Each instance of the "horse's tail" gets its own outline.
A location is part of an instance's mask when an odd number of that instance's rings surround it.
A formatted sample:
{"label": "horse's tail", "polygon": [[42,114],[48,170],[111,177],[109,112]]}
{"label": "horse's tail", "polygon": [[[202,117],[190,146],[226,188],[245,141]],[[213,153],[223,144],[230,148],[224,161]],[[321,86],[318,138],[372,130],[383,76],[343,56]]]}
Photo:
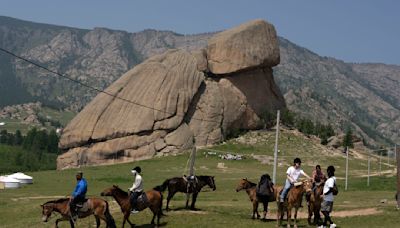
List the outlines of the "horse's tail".
{"label": "horse's tail", "polygon": [[154,190],[161,192],[164,192],[168,186],[170,179],[166,179],[163,183],[164,184],[155,187]]}
{"label": "horse's tail", "polygon": [[115,221],[110,213],[109,209],[109,205],[107,201],[105,201],[106,203],[106,207],[105,214],[107,226],[109,228],[116,228],[116,226]]}

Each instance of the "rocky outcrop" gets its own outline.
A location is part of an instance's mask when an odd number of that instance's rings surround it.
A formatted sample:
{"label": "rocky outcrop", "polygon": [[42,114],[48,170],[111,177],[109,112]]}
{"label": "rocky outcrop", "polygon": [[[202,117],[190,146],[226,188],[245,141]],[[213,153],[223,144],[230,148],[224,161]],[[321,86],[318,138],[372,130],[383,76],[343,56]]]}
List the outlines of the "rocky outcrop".
{"label": "rocky outcrop", "polygon": [[66,152],[58,157],[57,165],[59,169],[84,165],[107,164],[111,162],[125,162],[150,158],[156,155],[173,153],[196,146],[209,145],[222,141],[232,130],[243,129],[255,129],[263,126],[260,117],[264,111],[272,111],[285,107],[284,99],[274,81],[271,67],[279,63],[279,51],[276,40],[276,33],[272,25],[260,20],[256,20],[216,35],[209,43],[207,49],[188,51],[175,49],[152,57],[129,71],[107,88],[106,92],[98,95],[74,118],[64,130],[60,142],[60,148]]}
{"label": "rocky outcrop", "polygon": [[235,28],[217,34],[208,41],[207,51],[208,65],[210,71],[215,74],[227,74],[251,68],[266,66],[271,67],[280,63],[280,57],[278,39],[274,27],[270,24],[262,20],[256,20],[241,25]]}

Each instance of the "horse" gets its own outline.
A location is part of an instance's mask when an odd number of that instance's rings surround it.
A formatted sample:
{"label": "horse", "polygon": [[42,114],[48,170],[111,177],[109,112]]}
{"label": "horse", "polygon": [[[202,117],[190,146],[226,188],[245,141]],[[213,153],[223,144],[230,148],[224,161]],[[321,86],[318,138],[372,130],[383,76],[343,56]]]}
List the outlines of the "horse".
{"label": "horse", "polygon": [[[96,227],[98,228],[100,225],[100,219],[104,220],[109,228],[116,228],[115,222],[111,214],[110,214],[108,202],[102,199],[98,198],[88,198],[86,202],[84,203],[83,208],[78,211],[78,218],[84,218],[88,216],[94,214],[96,221]],[[58,223],[61,221],[69,221],[72,228],[74,228],[74,223],[71,216],[69,202],[70,204],[70,198],[61,198],[61,199],[49,201],[41,205],[42,209],[42,221],[47,222],[53,212],[58,212],[63,216],[57,219],[55,223],[55,227],[58,227]]]}
{"label": "horse", "polygon": [[[291,228],[291,215],[293,207],[295,209],[294,218],[294,227],[297,228],[297,215],[298,209],[301,205],[303,194],[306,192],[311,192],[312,190],[312,184],[310,180],[305,180],[301,182],[298,182],[302,184],[292,187],[289,191],[285,203],[281,203],[278,199],[277,202],[277,206],[278,210],[277,217],[277,226],[281,225],[282,218],[283,220],[284,209],[286,209],[287,215],[287,227]],[[280,190],[277,199],[281,198],[280,197],[281,191]]]}
{"label": "horse", "polygon": [[[250,181],[246,178],[240,180],[235,191],[238,192],[242,190],[245,190],[249,197],[249,198],[253,205],[253,210],[252,219],[255,219],[256,214],[258,219],[261,217],[258,212],[258,206],[260,201],[257,196],[256,190],[257,184],[254,183]],[[281,188],[282,187],[278,187],[274,186],[274,196],[272,200],[273,201],[275,201],[278,193]],[[263,201],[264,211],[265,213],[268,209],[268,201]],[[266,220],[266,212],[263,219]]]}
{"label": "horse", "polygon": [[[145,192],[146,198],[147,196],[147,201],[143,202],[142,200],[138,199],[137,204],[137,208],[140,212],[148,207],[152,212],[154,214],[150,224],[154,224],[155,217],[157,217],[157,227],[160,223],[160,218],[162,215],[162,203],[163,197],[160,191],[158,190],[159,186],[158,186],[153,189]],[[119,205],[124,216],[123,219],[122,227],[124,227],[126,220],[131,226],[135,226],[129,219],[131,211],[131,204],[130,195],[115,185],[111,186],[113,187],[108,188],[101,192],[101,196],[112,196],[116,200]]]}
{"label": "horse", "polygon": [[[208,185],[214,192],[216,189],[216,184],[215,186],[214,176],[195,176],[195,183],[193,187],[194,188],[188,188],[187,181],[182,177],[175,177],[170,179],[166,179],[160,187],[162,192],[166,190],[167,187],[168,189],[168,193],[166,209],[168,212],[169,208],[169,203],[172,198],[177,192],[181,192],[189,194],[192,193],[192,201],[190,209],[192,210],[196,210],[195,205],[195,204],[198,194],[204,186]],[[189,199],[188,195],[186,202],[186,208],[188,208]]]}
{"label": "horse", "polygon": [[[319,223],[321,220],[320,214],[321,204],[323,200],[323,197],[321,196],[323,192],[324,182],[320,183],[315,187],[315,190],[310,193],[309,192],[309,197],[307,197],[308,203],[308,224],[310,225]],[[311,219],[314,214],[314,218],[313,223],[311,223]]]}

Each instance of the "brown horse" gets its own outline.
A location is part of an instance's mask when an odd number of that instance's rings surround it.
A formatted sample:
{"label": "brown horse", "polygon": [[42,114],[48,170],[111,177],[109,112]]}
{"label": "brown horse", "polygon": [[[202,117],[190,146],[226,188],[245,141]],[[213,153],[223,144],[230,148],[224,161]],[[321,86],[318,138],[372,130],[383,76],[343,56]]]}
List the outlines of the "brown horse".
{"label": "brown horse", "polygon": [[[160,223],[160,218],[162,215],[162,203],[163,197],[160,191],[156,190],[157,187],[151,190],[145,192],[147,199],[146,203],[138,200],[137,204],[137,208],[140,212],[148,207],[153,213],[153,217],[150,224],[154,224],[155,217],[157,216],[157,227]],[[126,220],[131,226],[135,226],[129,219],[131,211],[131,204],[130,195],[115,185],[104,190],[101,194],[103,196],[112,196],[116,200],[119,205],[124,216],[123,221],[122,227],[124,227]]]}
{"label": "brown horse", "polygon": [[[278,211],[277,216],[277,225],[279,226],[281,225],[281,221],[283,218],[284,211],[286,208],[287,216],[287,227],[291,227],[291,216],[293,207],[295,209],[294,218],[294,227],[297,228],[297,216],[298,208],[301,206],[303,194],[306,192],[311,192],[312,190],[312,184],[310,180],[303,180],[300,185],[291,188],[288,193],[287,196],[285,203],[281,203],[278,199],[277,202]],[[280,190],[277,199],[281,198],[280,197],[280,192],[281,194]]]}
{"label": "brown horse", "polygon": [[[252,219],[255,219],[256,214],[258,219],[259,218],[260,218],[258,211],[259,200],[256,193],[256,186],[258,185],[250,181],[246,178],[240,180],[235,191],[238,192],[242,190],[245,190],[249,197],[249,198],[253,205],[253,212]],[[273,201],[275,201],[278,193],[280,191],[281,187],[274,186],[274,194]],[[264,210],[265,214],[263,219],[266,219],[266,213],[268,209],[268,202],[264,201],[263,202]]]}
{"label": "brown horse", "polygon": [[[204,186],[208,185],[214,192],[216,189],[216,184],[215,186],[214,176],[195,176],[195,183],[193,188],[188,188],[187,181],[182,177],[176,177],[169,179],[165,180],[163,184],[161,186],[161,191],[165,191],[165,190],[168,186],[168,194],[167,201],[166,210],[169,210],[169,203],[172,198],[177,192],[181,192],[189,194],[192,193],[192,201],[190,209],[192,210],[196,210],[195,205],[195,204],[198,194]],[[186,208],[188,208],[189,198],[190,197],[187,197],[186,204]]]}
{"label": "brown horse", "polygon": [[[315,187],[315,190],[309,193],[308,204],[308,224],[310,225],[319,223],[321,219],[320,214],[321,204],[323,200],[323,197],[321,196],[323,192],[324,182],[320,183]],[[314,218],[313,223],[311,223],[311,219],[314,214]]]}
{"label": "brown horse", "polygon": [[[96,221],[96,227],[100,227],[100,219],[104,220],[109,228],[116,228],[115,222],[109,211],[109,207],[108,202],[104,200],[99,198],[89,198],[82,208],[78,213],[78,218],[84,218],[88,216],[94,214]],[[47,222],[52,213],[55,212],[61,213],[62,217],[57,219],[54,226],[58,227],[58,223],[61,221],[69,221],[72,228],[74,227],[74,223],[71,217],[70,208],[69,204],[70,200],[69,198],[62,198],[57,200],[49,201],[41,205],[42,209],[42,221]]]}

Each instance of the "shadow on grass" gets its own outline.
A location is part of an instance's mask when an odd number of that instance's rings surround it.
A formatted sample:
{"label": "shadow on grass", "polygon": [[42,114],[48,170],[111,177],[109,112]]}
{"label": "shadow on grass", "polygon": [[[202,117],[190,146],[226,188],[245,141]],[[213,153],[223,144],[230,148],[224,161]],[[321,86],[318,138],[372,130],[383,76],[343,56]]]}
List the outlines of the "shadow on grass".
{"label": "shadow on grass", "polygon": [[[157,226],[153,224],[144,224],[142,225],[136,225],[133,227],[142,228],[152,228]],[[159,226],[157,227],[162,227],[167,225],[167,222],[161,222]]]}

